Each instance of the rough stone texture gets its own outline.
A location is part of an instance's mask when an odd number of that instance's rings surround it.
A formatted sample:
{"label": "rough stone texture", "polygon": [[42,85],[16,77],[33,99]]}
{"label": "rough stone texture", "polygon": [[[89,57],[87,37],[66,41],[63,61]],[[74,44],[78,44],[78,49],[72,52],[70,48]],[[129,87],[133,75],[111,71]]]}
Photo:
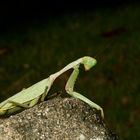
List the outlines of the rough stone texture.
{"label": "rough stone texture", "polygon": [[11,116],[8,118],[4,119],[0,119],[0,140],[117,140],[116,136],[112,132],[108,130],[103,122],[95,110],[90,107],[85,103],[77,99],[71,98],[65,98],[63,99],[59,97],[60,98],[55,98],[41,103],[37,105],[18,114]]}

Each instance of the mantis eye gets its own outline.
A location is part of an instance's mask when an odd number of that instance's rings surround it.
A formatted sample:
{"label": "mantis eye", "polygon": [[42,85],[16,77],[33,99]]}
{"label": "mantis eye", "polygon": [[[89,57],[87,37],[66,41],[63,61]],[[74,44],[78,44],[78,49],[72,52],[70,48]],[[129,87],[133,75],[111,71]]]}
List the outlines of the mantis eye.
{"label": "mantis eye", "polygon": [[84,66],[86,71],[93,67],[95,64],[96,66],[97,60],[91,57],[87,56],[82,59],[84,59],[83,62]]}

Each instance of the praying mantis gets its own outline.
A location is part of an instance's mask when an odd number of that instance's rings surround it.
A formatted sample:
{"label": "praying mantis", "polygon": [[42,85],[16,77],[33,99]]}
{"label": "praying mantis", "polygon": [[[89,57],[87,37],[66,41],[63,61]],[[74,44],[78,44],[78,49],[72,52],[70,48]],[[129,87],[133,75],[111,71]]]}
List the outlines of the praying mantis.
{"label": "praying mantis", "polygon": [[67,65],[59,71],[51,75],[47,78],[33,85],[26,89],[24,89],[19,92],[11,97],[0,103],[0,115],[10,115],[15,113],[15,112],[20,110],[24,108],[29,108],[34,106],[39,102],[40,102],[44,101],[50,90],[52,85],[56,78],[57,78],[62,74],[70,69],[73,69],[73,71],[68,80],[65,86],[65,89],[67,93],[73,97],[77,98],[83,101],[93,108],[94,108],[100,111],[101,113],[101,117],[104,118],[104,116],[103,109],[98,105],[91,101],[87,98],[79,93],[74,91],[74,86],[77,78],[79,74],[79,67],[82,63],[83,64],[86,71],[90,69],[94,66],[95,66],[97,62],[96,59],[93,58],[89,56],[84,56],[74,61]]}

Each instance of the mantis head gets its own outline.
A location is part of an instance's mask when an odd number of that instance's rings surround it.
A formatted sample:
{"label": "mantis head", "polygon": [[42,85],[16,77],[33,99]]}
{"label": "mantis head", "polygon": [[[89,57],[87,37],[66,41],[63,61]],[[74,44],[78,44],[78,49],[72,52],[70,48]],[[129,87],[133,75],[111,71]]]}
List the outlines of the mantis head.
{"label": "mantis head", "polygon": [[82,62],[86,71],[93,67],[95,64],[96,66],[97,60],[91,57],[87,56],[86,55],[83,59],[83,62]]}

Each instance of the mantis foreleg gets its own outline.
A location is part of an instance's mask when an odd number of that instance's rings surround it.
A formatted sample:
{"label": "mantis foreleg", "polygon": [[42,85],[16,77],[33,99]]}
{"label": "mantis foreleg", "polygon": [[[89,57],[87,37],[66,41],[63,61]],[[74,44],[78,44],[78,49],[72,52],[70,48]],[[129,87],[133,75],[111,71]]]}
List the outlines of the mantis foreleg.
{"label": "mantis foreleg", "polygon": [[82,95],[81,94],[74,91],[74,85],[79,74],[79,66],[78,64],[75,68],[74,66],[74,69],[71,75],[66,84],[66,87],[65,88],[68,94],[70,94],[70,95],[83,101],[90,105],[91,107],[96,108],[96,109],[101,111],[101,117],[104,118],[104,116],[103,109],[98,105],[91,101],[87,98]]}

